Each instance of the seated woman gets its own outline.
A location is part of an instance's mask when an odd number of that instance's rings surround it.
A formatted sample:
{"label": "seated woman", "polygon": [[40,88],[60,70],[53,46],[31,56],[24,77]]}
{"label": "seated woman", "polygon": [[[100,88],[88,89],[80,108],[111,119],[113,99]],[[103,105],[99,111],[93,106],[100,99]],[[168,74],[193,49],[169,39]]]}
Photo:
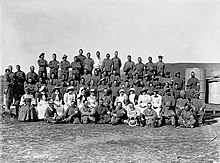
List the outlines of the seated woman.
{"label": "seated woman", "polygon": [[96,108],[96,122],[99,124],[107,124],[109,123],[111,119],[110,112],[108,109],[108,107],[104,105],[103,100],[104,99],[100,99],[99,102],[99,104]]}
{"label": "seated woman", "polygon": [[38,119],[40,120],[44,119],[44,117],[45,111],[48,106],[47,99],[48,101],[48,96],[46,92],[47,90],[45,86],[43,86],[39,89],[39,93],[37,97],[37,107]]}
{"label": "seated woman", "polygon": [[119,92],[119,96],[117,97],[116,98],[114,105],[117,107],[118,102],[121,102],[123,108],[127,108],[126,107],[128,103],[128,97],[125,93],[125,90],[124,89],[120,89]]}
{"label": "seated woman", "polygon": [[143,112],[146,108],[148,103],[152,101],[151,96],[147,94],[147,89],[142,89],[141,93],[138,98],[138,108],[141,112],[143,115]]}
{"label": "seated woman", "polygon": [[131,103],[127,105],[128,109],[127,110],[128,124],[130,126],[136,126],[141,124],[141,120],[140,118],[141,114],[139,109],[135,108],[133,103]]}
{"label": "seated woman", "polygon": [[151,102],[148,102],[147,106],[143,112],[141,119],[142,123],[142,125],[146,124],[146,126],[155,127],[157,126],[158,117],[156,112],[152,107],[152,106]]}
{"label": "seated woman", "polygon": [[70,106],[72,101],[74,101],[75,103],[76,99],[76,94],[75,90],[73,86],[69,86],[67,89],[65,94],[64,95],[64,101],[63,99],[64,103],[64,111],[66,111],[69,106]]}
{"label": "seated woman", "polygon": [[47,103],[50,105],[46,108],[44,115],[44,120],[48,123],[56,123],[57,121],[57,117],[58,117],[55,107],[54,109],[54,104],[53,100],[51,100]]}
{"label": "seated woman", "polygon": [[22,95],[20,102],[20,106],[26,105],[25,104],[25,99],[30,98],[31,100],[31,105],[36,105],[36,102],[33,95],[31,93],[29,87],[26,87],[25,89],[25,93],[26,94]]}
{"label": "seated woman", "polygon": [[120,123],[126,123],[127,121],[126,122],[127,118],[127,113],[126,109],[122,107],[122,102],[118,101],[116,107],[116,109],[112,111],[111,123],[112,125],[116,125]]}
{"label": "seated woman", "polygon": [[80,108],[81,116],[81,120],[83,124],[91,123],[95,123],[95,108],[91,108],[88,106],[88,102],[86,101],[82,107]]}
{"label": "seated woman", "polygon": [[76,107],[76,102],[72,101],[71,104],[63,114],[57,118],[57,121],[61,121],[66,123],[70,123],[79,124],[80,122],[80,112],[77,106]]}
{"label": "seated woman", "polygon": [[19,108],[18,121],[26,122],[29,121],[37,121],[38,117],[37,119],[37,114],[35,109],[33,105],[31,104],[32,100],[31,98],[25,98],[24,100],[25,104],[21,106],[20,110]]}
{"label": "seated woman", "polygon": [[86,90],[85,92],[85,87],[81,87],[77,96],[77,106],[79,109],[85,105],[83,104],[87,101]]}
{"label": "seated woman", "polygon": [[138,99],[138,95],[135,94],[135,92],[136,92],[134,88],[130,88],[129,90],[129,94],[128,99],[129,97],[129,102],[133,103],[135,106],[135,100]]}
{"label": "seated woman", "polygon": [[97,101],[97,97],[95,93],[95,90],[93,89],[90,90],[90,95],[87,99],[88,103],[88,107],[93,108],[97,107],[98,103]]}
{"label": "seated woman", "polygon": [[61,92],[60,94],[60,87],[55,87],[53,90],[53,92],[51,96],[51,98],[54,102],[55,106],[55,108],[57,111],[57,113],[59,116],[63,114],[64,113],[63,102],[62,98],[63,99]]}

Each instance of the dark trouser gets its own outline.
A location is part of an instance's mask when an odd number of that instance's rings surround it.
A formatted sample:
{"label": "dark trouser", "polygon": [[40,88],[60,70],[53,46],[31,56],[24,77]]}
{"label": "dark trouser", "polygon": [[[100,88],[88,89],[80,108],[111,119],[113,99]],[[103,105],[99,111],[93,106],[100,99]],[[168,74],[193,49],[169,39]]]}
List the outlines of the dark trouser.
{"label": "dark trouser", "polygon": [[188,127],[188,128],[193,126],[194,124],[195,126],[196,120],[195,119],[185,120],[180,117],[178,121],[178,124],[183,126],[184,127]]}
{"label": "dark trouser", "polygon": [[162,116],[159,121],[159,123],[158,121],[159,125],[164,125],[162,124],[166,125],[169,125],[176,126],[176,121],[175,116],[170,117],[166,117]]}
{"label": "dark trouser", "polygon": [[145,120],[146,126],[155,127],[156,127],[157,120],[156,119],[154,116],[149,116],[151,117],[145,117]]}
{"label": "dark trouser", "polygon": [[110,115],[106,114],[107,115],[100,115],[99,120],[96,122],[99,124],[108,124],[111,120],[111,119]]}
{"label": "dark trouser", "polygon": [[45,73],[45,77],[47,78],[47,71],[46,70],[44,71],[38,71],[38,78],[43,78],[43,73]]}
{"label": "dark trouser", "polygon": [[112,116],[111,121],[112,124],[115,124],[124,123],[125,118],[126,120],[125,116]]}
{"label": "dark trouser", "polygon": [[94,123],[95,121],[95,117],[93,116],[85,116],[81,117],[81,120],[83,124]]}
{"label": "dark trouser", "polygon": [[194,111],[193,112],[193,113],[197,120],[199,124],[203,124],[204,120],[204,111],[200,110],[196,110]]}

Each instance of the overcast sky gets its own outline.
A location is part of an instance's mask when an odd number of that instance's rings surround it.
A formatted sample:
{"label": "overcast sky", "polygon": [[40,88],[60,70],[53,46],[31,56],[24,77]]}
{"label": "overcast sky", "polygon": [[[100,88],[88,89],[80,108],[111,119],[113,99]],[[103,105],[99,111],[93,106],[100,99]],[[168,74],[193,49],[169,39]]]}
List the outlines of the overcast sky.
{"label": "overcast sky", "polygon": [[145,63],[148,56],[152,56],[154,63],[157,59],[157,54],[163,54],[165,62],[207,62],[220,63],[220,0],[118,0],[5,0],[1,2],[1,42],[0,46],[1,58],[1,75],[9,64],[15,65],[20,64],[26,73],[31,65],[37,66],[37,60],[40,53],[45,51],[48,62],[51,58],[52,53],[57,53],[59,61],[65,52],[68,56],[68,60],[72,61],[74,55],[77,55],[80,48],[84,49],[84,53],[90,51],[93,57],[96,51],[100,50],[103,58],[108,51],[113,57],[113,51],[118,50],[123,63],[129,53],[136,63],[138,55],[142,57]]}

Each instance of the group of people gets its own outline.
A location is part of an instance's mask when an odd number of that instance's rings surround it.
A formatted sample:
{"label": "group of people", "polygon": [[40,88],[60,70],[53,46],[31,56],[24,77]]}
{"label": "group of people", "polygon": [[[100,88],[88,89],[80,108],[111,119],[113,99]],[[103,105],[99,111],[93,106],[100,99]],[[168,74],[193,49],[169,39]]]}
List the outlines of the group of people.
{"label": "group of people", "polygon": [[[131,54],[127,56],[127,60],[123,66],[116,50],[114,54],[114,58],[110,59],[110,54],[106,54],[106,58],[102,59],[99,51],[97,51],[94,60],[89,52],[84,56],[81,48],[78,55],[74,57],[74,61],[70,63],[66,54],[63,55],[61,62],[57,61],[57,56],[54,52],[52,59],[49,63],[44,59],[45,53],[41,53],[37,62],[39,66],[38,75],[35,71],[35,67],[31,65],[30,71],[26,74],[22,71],[20,65],[16,66],[17,71],[13,73],[13,68],[10,64],[5,71],[4,81],[5,109],[11,113],[11,106],[15,107],[16,113],[12,116],[17,116],[19,121],[31,121],[44,120],[51,123],[72,123],[76,124],[81,123],[115,124],[125,123],[131,126],[146,126],[159,127],[163,125],[190,127],[201,126],[204,122],[204,114],[205,104],[203,100],[199,98],[199,93],[200,85],[199,81],[195,76],[195,72],[191,72],[191,77],[187,80],[186,89],[184,80],[180,75],[180,71],[176,72],[175,77],[172,78],[170,72],[166,72],[165,64],[161,55],[158,56],[158,62],[153,63],[152,57],[148,57],[148,62],[144,64],[141,57],[138,57],[138,62],[134,63],[131,58]],[[51,69],[48,78],[47,68]]]}

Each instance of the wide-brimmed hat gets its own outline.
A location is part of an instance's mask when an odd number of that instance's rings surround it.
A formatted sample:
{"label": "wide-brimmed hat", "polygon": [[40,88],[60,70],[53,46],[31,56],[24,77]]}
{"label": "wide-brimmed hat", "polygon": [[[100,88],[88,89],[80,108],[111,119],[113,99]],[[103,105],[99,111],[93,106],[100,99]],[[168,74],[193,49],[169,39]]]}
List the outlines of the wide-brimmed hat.
{"label": "wide-brimmed hat", "polygon": [[146,92],[146,94],[148,90],[145,88],[144,87],[141,91],[141,95],[143,92]]}
{"label": "wide-brimmed hat", "polygon": [[128,125],[132,127],[135,126],[137,126],[137,120],[129,120]]}
{"label": "wide-brimmed hat", "polygon": [[134,88],[130,88],[129,91],[130,92],[131,91],[135,92],[136,90]]}
{"label": "wide-brimmed hat", "polygon": [[54,104],[54,102],[51,98],[48,102],[48,104]]}
{"label": "wide-brimmed hat", "polygon": [[158,58],[163,58],[163,56],[162,55],[158,55]]}
{"label": "wide-brimmed hat", "polygon": [[69,57],[65,54],[61,57],[63,58],[61,59]]}
{"label": "wide-brimmed hat", "polygon": [[40,59],[42,55],[43,57],[45,54],[43,51],[39,56]]}
{"label": "wide-brimmed hat", "polygon": [[41,86],[39,90],[39,92],[45,91],[46,89],[46,87],[45,86]]}
{"label": "wide-brimmed hat", "polygon": [[73,86],[69,86],[66,90],[67,92],[71,90],[74,90],[74,87]]}
{"label": "wide-brimmed hat", "polygon": [[60,87],[59,86],[55,86],[53,89],[53,92],[55,92],[55,90],[60,90]]}
{"label": "wide-brimmed hat", "polygon": [[153,92],[159,92],[159,90],[158,89],[154,89]]}
{"label": "wide-brimmed hat", "polygon": [[26,98],[25,97],[24,102],[31,102],[31,98]]}
{"label": "wide-brimmed hat", "polygon": [[125,90],[123,89],[121,89],[120,88],[119,93],[124,92],[125,94]]}

